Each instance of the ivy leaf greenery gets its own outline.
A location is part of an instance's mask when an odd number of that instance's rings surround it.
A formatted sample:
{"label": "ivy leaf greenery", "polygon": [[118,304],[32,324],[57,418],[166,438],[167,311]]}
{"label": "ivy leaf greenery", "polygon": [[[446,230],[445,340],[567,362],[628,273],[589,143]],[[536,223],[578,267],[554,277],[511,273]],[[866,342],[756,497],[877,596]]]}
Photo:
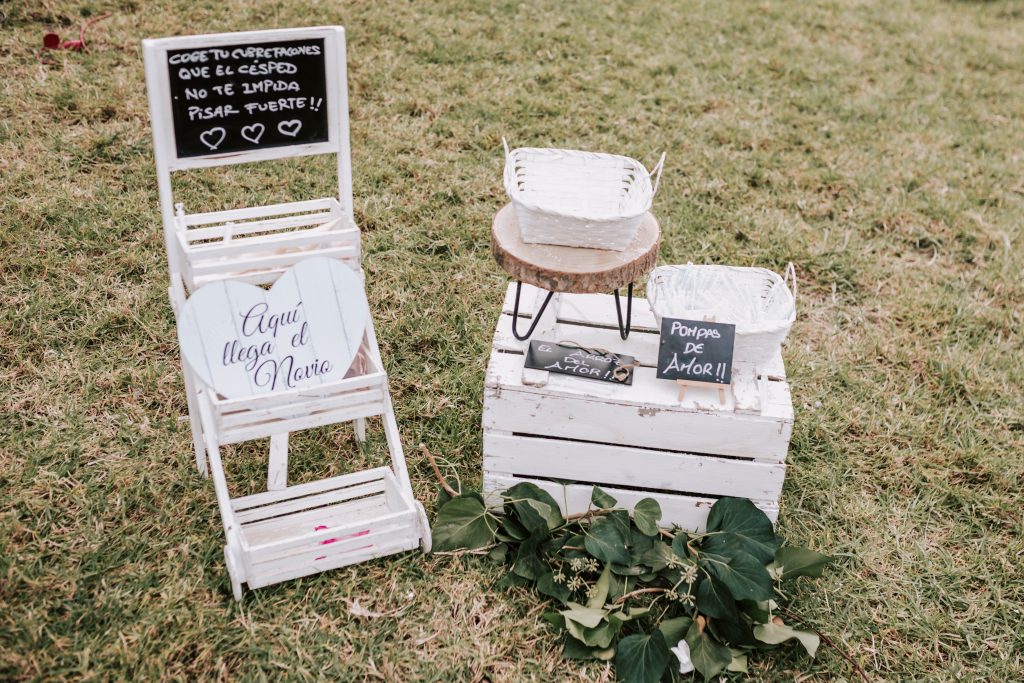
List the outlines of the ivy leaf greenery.
{"label": "ivy leaf greenery", "polygon": [[832,561],[831,557],[817,553],[806,548],[794,547],[782,547],[776,550],[773,564],[769,566],[778,573],[782,581],[800,576],[805,576],[817,578],[821,577],[824,567]]}
{"label": "ivy leaf greenery", "polygon": [[460,548],[476,549],[486,546],[494,542],[498,524],[493,514],[488,511],[481,496],[476,493],[466,493],[450,499],[440,508],[432,530],[433,548],[438,551],[454,550]]}
{"label": "ivy leaf greenery", "polygon": [[719,579],[736,599],[767,600],[774,597],[773,581],[765,566],[752,556],[742,551],[732,551],[732,558],[703,552],[699,561],[700,567]]}
{"label": "ivy leaf greenery", "polygon": [[591,500],[592,505],[598,509],[611,509],[615,507],[617,503],[616,499],[611,496],[595,485],[592,489]]}
{"label": "ivy leaf greenery", "polygon": [[501,505],[489,510],[481,494],[465,491],[441,497],[432,535],[435,550],[488,558],[506,570],[497,587],[531,586],[552,606],[543,617],[563,637],[563,656],[568,659],[614,661],[618,678],[633,683],[657,683],[678,669],[671,649],[685,639],[694,667],[708,680],[727,670],[744,671],[748,656],[768,646],[797,639],[812,656],[819,644],[818,634],[794,629],[780,618],[793,613],[777,604],[781,583],[799,576],[819,577],[831,558],[810,550],[783,546],[767,516],[749,501],[723,497],[711,508],[705,532],[694,533],[676,528],[660,528],[662,509],[655,499],[642,499],[630,510],[617,507],[614,497],[593,486],[589,507],[581,513],[564,515],[555,497],[535,484],[521,483],[501,493]]}
{"label": "ivy leaf greenery", "polygon": [[724,619],[735,619],[737,615],[737,610],[734,598],[726,585],[713,576],[706,576],[701,580],[696,593],[696,605],[700,612],[709,616]]}
{"label": "ivy leaf greenery", "polygon": [[651,498],[644,498],[637,503],[634,509],[634,522],[640,532],[646,536],[657,536],[659,531],[658,524],[661,518],[662,514],[660,506],[657,501]]}
{"label": "ivy leaf greenery", "polygon": [[816,656],[816,652],[820,642],[819,636],[813,632],[797,630],[784,624],[768,623],[755,626],[753,632],[756,639],[767,644],[778,644],[790,639],[797,639],[812,658]]}
{"label": "ivy leaf greenery", "polygon": [[588,552],[599,560],[608,563],[614,563],[629,565],[630,561],[630,556],[627,546],[627,540],[620,524],[610,517],[603,517],[592,523],[585,539],[585,547]]}
{"label": "ivy leaf greenery", "polygon": [[694,666],[706,679],[711,679],[719,674],[731,663],[733,658],[730,648],[718,642],[707,633],[702,624],[702,619],[697,619],[690,627],[685,638],[690,650],[690,656]]}
{"label": "ivy leaf greenery", "polygon": [[615,660],[617,677],[626,683],[657,683],[661,678],[672,655],[661,632],[656,630],[650,634],[638,634],[625,637],[619,643]]}
{"label": "ivy leaf greenery", "polygon": [[704,546],[705,551],[731,557],[734,552],[744,552],[756,558],[762,566],[773,560],[776,549],[781,545],[775,535],[770,520],[750,500],[735,498],[723,498],[716,502],[709,515],[707,523],[708,536]]}

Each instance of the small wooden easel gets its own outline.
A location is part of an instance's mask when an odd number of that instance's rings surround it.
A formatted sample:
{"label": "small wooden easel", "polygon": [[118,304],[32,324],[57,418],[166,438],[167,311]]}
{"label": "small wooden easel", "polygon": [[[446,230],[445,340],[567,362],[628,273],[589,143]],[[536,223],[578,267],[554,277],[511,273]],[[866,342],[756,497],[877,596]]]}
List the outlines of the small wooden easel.
{"label": "small wooden easel", "polygon": [[[678,400],[681,402],[685,399],[686,388],[691,386],[699,388],[713,388],[718,390],[719,404],[725,405],[725,395],[724,390],[726,385],[713,382],[707,382],[692,380],[677,379],[676,381],[679,386]],[[716,322],[714,316],[704,316],[704,322]]]}
{"label": "small wooden easel", "polygon": [[694,386],[692,387],[717,388],[719,400],[720,404],[725,405],[725,397],[724,390],[726,385],[711,382],[707,382],[688,380],[676,380],[679,387],[678,401],[685,401],[685,394],[687,387]]}

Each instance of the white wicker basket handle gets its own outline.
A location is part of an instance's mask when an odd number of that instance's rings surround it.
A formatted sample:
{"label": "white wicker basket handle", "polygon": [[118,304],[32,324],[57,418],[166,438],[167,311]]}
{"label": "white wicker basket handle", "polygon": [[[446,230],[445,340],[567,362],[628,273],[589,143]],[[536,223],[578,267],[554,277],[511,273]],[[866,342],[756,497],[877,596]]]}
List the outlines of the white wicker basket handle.
{"label": "white wicker basket handle", "polygon": [[663,167],[667,153],[667,151],[662,153],[658,163],[651,169],[649,173],[651,176],[655,176],[655,180],[652,195],[656,195],[658,190],[662,173]]}
{"label": "white wicker basket handle", "polygon": [[503,144],[505,155],[506,162],[510,154],[510,152],[509,147],[507,143],[507,141],[503,136],[502,141]]}
{"label": "white wicker basket handle", "polygon": [[797,298],[797,281],[794,262],[789,262],[784,272],[784,282],[791,291],[795,306]]}

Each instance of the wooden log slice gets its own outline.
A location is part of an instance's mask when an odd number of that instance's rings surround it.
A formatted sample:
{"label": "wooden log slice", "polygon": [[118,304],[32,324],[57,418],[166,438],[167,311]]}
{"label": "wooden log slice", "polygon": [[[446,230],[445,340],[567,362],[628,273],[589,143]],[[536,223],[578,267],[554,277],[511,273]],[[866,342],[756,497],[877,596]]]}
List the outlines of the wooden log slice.
{"label": "wooden log slice", "polygon": [[499,211],[493,222],[491,240],[492,254],[499,265],[514,279],[550,291],[573,293],[606,293],[638,281],[649,273],[656,265],[660,240],[660,228],[654,216],[648,212],[642,221],[636,237],[624,251],[617,251],[539,244],[527,244],[522,240],[513,206],[509,204]]}

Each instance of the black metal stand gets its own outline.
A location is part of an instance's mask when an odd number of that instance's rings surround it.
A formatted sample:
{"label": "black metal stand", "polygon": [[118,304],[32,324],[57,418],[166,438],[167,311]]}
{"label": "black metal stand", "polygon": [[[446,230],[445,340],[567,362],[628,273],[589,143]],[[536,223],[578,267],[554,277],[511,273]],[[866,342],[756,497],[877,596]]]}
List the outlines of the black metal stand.
{"label": "black metal stand", "polygon": [[614,291],[618,324],[620,336],[623,340],[627,339],[631,330],[631,314],[633,294],[633,282],[628,284],[627,297],[627,304],[626,323],[623,327],[621,308],[618,288]]}
{"label": "black metal stand", "polygon": [[539,310],[534,315],[533,321],[525,335],[520,335],[517,330],[517,324],[519,316],[520,297],[522,282],[517,280],[517,285],[514,306],[512,326],[513,335],[517,340],[524,341],[528,339],[532,334],[543,315],[544,312],[554,293],[555,292],[548,292],[547,296]]}
{"label": "black metal stand", "polygon": [[[532,323],[525,335],[520,335],[517,328],[519,317],[520,300],[522,281],[517,281],[512,324],[512,331],[515,338],[520,341],[526,341],[533,333],[554,293],[549,291],[540,309],[534,315]],[[631,318],[633,294],[633,283],[629,283],[627,291],[627,301],[625,325],[623,325],[623,318],[621,308],[619,290],[615,289],[614,293],[619,333],[623,340],[627,339],[631,330]]]}

